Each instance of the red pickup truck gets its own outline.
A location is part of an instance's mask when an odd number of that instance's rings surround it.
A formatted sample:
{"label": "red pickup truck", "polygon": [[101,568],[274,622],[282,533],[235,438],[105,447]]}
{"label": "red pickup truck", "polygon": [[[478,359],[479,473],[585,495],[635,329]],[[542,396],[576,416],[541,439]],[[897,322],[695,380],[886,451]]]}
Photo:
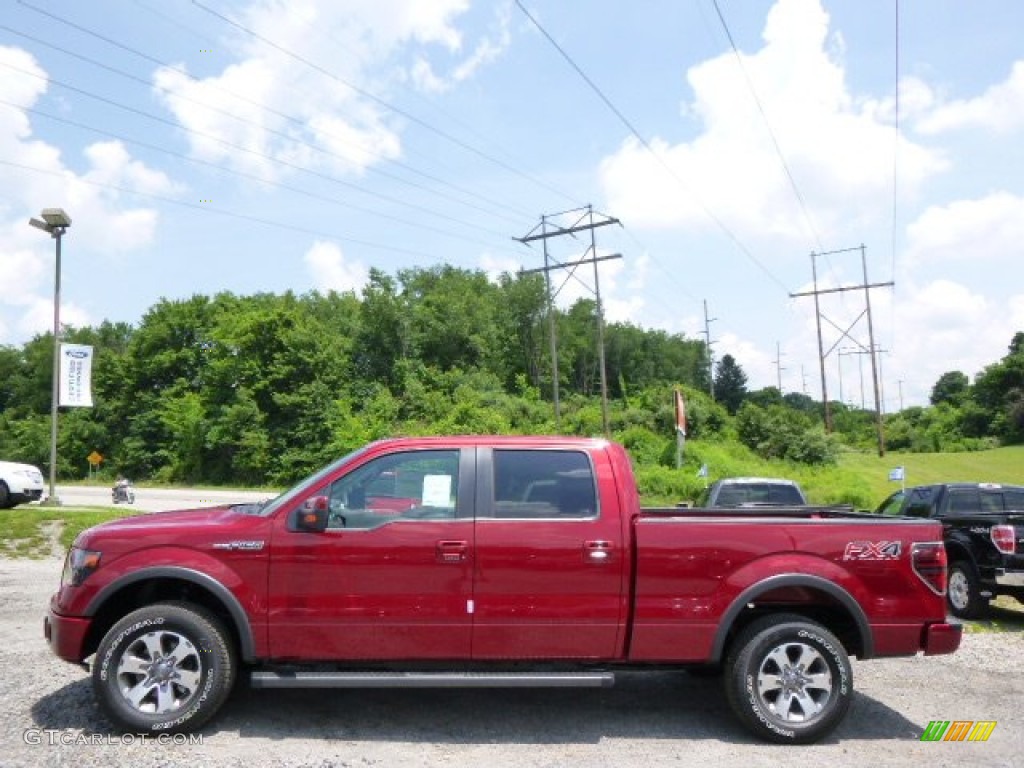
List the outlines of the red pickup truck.
{"label": "red pickup truck", "polygon": [[598,439],[534,437],[393,438],[370,444],[332,464],[270,502],[142,515],[106,523],[81,533],[68,553],[62,579],[43,626],[55,655],[78,664],[90,657],[94,691],[103,710],[119,727],[137,731],[185,731],[200,727],[222,706],[242,669],[253,687],[512,686],[606,686],[618,670],[678,668],[723,675],[726,697],[742,723],[764,739],[787,743],[813,742],[837,727],[854,691],[850,659],[954,652],[962,629],[945,621],[946,557],[939,523],[923,520],[889,520],[824,508],[732,510],[713,509],[641,509],[629,458],[621,445]]}

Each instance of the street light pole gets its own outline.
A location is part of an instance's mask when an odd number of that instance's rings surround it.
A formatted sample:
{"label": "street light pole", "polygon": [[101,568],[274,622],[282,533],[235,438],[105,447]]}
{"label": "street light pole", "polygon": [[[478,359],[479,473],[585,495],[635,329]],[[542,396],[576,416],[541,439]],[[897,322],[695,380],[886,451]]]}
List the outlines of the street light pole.
{"label": "street light pole", "polygon": [[53,332],[54,340],[51,400],[51,432],[49,482],[49,503],[59,505],[60,501],[56,494],[55,484],[56,480],[58,421],[59,386],[60,318],[61,245],[61,238],[71,224],[71,218],[60,208],[47,208],[42,211],[42,220],[31,218],[28,224],[50,234],[56,241],[55,277],[54,288],[54,313]]}

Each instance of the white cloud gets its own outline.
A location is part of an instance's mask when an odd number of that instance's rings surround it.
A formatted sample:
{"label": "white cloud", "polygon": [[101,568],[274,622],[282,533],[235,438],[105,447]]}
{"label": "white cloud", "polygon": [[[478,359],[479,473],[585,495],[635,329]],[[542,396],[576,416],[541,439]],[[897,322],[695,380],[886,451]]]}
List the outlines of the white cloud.
{"label": "white cloud", "polygon": [[494,34],[482,37],[470,54],[450,67],[450,75],[446,77],[436,74],[432,65],[426,57],[417,57],[411,71],[412,81],[422,90],[433,93],[448,91],[456,85],[471,79],[479,69],[499,58],[508,48],[511,42],[510,23],[510,6],[504,5],[498,8]]}
{"label": "white cloud", "polygon": [[[778,235],[807,242],[809,231],[746,80],[753,85],[815,225],[823,236],[856,222],[883,196],[892,196],[893,128],[879,116],[878,102],[857,99],[847,90],[843,65],[827,50],[829,21],[818,0],[779,0],[768,15],[762,48],[751,54],[742,53],[743,71],[731,51],[692,67],[686,75],[695,96],[685,113],[699,124],[700,132],[690,141],[673,145],[659,137],[649,141],[660,161],[630,137],[617,153],[602,161],[601,176],[609,208],[635,225],[695,228],[711,228],[708,210],[742,236]],[[946,167],[938,153],[900,138],[900,192],[911,195],[922,181]]]}
{"label": "white cloud", "polygon": [[180,187],[172,183],[164,173],[150,169],[140,162],[132,160],[121,141],[109,141],[92,144],[83,151],[92,168],[83,178],[100,184],[126,187],[146,194],[165,194],[180,191]]}
{"label": "white cloud", "polygon": [[908,240],[908,259],[911,264],[933,264],[940,261],[970,261],[973,265],[1012,260],[1019,264],[1024,247],[1024,198],[1005,192],[998,192],[981,199],[955,201],[947,204],[929,207],[907,228]]}
{"label": "white cloud", "polygon": [[1002,311],[996,312],[989,299],[961,284],[940,278],[900,295],[907,299],[896,303],[896,364],[907,380],[907,397],[920,404],[925,404],[931,388],[940,376],[947,371],[959,370],[971,377],[985,366],[1001,358],[1014,332],[1008,318]]}
{"label": "white cloud", "polygon": [[769,386],[777,386],[777,376],[773,357],[764,352],[761,345],[741,337],[735,333],[725,332],[716,342],[712,349],[714,354],[716,372],[718,364],[726,354],[731,355],[747,376],[747,388],[752,391]]}
{"label": "white cloud", "polygon": [[496,284],[502,273],[506,272],[514,275],[524,268],[521,260],[513,257],[499,257],[489,253],[485,253],[480,258],[479,263],[480,267],[487,275],[489,281]]}
{"label": "white cloud", "polygon": [[[119,142],[101,142],[86,147],[83,153],[87,168],[81,175],[67,167],[58,148],[33,138],[32,123],[25,109],[32,108],[46,91],[46,75],[32,56],[23,50],[0,46],[0,60],[34,76],[0,77],[0,99],[19,105],[23,109],[0,109],[0,157],[9,158],[18,165],[0,165],[0,187],[6,191],[0,206],[0,275],[4,275],[4,290],[0,290],[0,343],[11,343],[52,328],[54,243],[50,237],[28,226],[28,219],[46,207],[62,207],[74,222],[62,241],[67,258],[94,259],[98,269],[104,267],[111,255],[146,245],[153,241],[158,218],[154,209],[126,206],[123,193],[103,185],[115,185],[151,193],[174,191],[177,187],[164,175],[133,159]],[[62,295],[61,322],[80,326],[94,321],[69,298],[66,284]]]}
{"label": "white cloud", "polygon": [[936,134],[961,129],[979,128],[1002,134],[1007,134],[1024,127],[1024,61],[1016,61],[1006,81],[990,87],[982,95],[975,98],[951,101],[937,106],[916,123],[916,129],[925,134]]}
{"label": "white cloud", "polygon": [[358,293],[367,282],[369,274],[368,267],[358,262],[348,261],[339,247],[333,243],[317,240],[304,256],[304,260],[318,290],[325,291],[333,290],[339,292],[353,291]]}
{"label": "white cloud", "polygon": [[182,74],[182,67],[162,67],[153,75],[158,95],[186,129],[194,155],[274,179],[290,172],[285,163],[303,168],[322,167],[341,173],[360,173],[373,163],[399,157],[401,120],[377,100],[386,97],[389,77],[412,80],[427,90],[439,91],[471,76],[478,67],[493,59],[507,44],[507,34],[494,42],[485,37],[467,57],[458,61],[449,77],[435,74],[427,56],[432,49],[458,55],[464,43],[453,21],[470,7],[468,0],[298,0],[286,4],[271,0],[255,0],[240,13],[240,23],[274,44],[269,45],[240,31],[231,30],[235,40],[228,42],[239,59],[218,75],[198,80]]}

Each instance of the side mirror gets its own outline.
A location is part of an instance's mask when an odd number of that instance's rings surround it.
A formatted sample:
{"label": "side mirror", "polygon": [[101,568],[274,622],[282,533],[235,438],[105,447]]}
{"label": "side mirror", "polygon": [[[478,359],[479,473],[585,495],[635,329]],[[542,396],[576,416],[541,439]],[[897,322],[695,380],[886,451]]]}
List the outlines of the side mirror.
{"label": "side mirror", "polygon": [[318,495],[306,499],[296,512],[295,524],[298,531],[317,533],[325,531],[328,523],[329,501],[328,496]]}

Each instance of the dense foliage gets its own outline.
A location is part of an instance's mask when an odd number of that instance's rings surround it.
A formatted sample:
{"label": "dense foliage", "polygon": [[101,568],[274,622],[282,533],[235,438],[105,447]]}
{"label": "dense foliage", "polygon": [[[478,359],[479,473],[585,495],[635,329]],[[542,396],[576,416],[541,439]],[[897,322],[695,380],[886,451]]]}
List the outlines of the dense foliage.
{"label": "dense foliage", "polygon": [[[63,409],[60,419],[58,474],[65,479],[85,477],[93,450],[104,456],[103,475],[123,474],[153,481],[284,486],[371,439],[394,434],[517,433],[601,434],[602,426],[595,303],[586,299],[555,313],[561,417],[557,424],[553,407],[548,312],[541,277],[504,275],[494,283],[482,272],[439,266],[401,271],[394,277],[373,269],[363,292],[237,296],[230,293],[160,301],[135,326],[105,322],[96,327],[64,329],[65,341],[94,345],[93,408]],[[833,463],[840,443],[869,449],[874,439],[873,414],[833,404],[837,435],[823,434],[820,403],[804,395],[770,388],[748,393],[746,375],[734,357],[724,355],[709,381],[707,350],[702,341],[614,322],[605,329],[611,436],[625,444],[635,459],[643,490],[657,498],[692,498],[703,484],[695,469],[710,462],[717,477],[746,462],[777,458],[796,468]],[[996,441],[1024,443],[1024,334],[1016,334],[1007,357],[980,373],[972,386],[959,371],[944,375],[934,388],[931,408],[913,408],[887,418],[887,440],[892,449],[937,450],[980,447]],[[48,467],[53,336],[45,333],[18,348],[0,346],[0,456]],[[686,393],[688,430],[684,471],[676,470],[672,388]]]}

